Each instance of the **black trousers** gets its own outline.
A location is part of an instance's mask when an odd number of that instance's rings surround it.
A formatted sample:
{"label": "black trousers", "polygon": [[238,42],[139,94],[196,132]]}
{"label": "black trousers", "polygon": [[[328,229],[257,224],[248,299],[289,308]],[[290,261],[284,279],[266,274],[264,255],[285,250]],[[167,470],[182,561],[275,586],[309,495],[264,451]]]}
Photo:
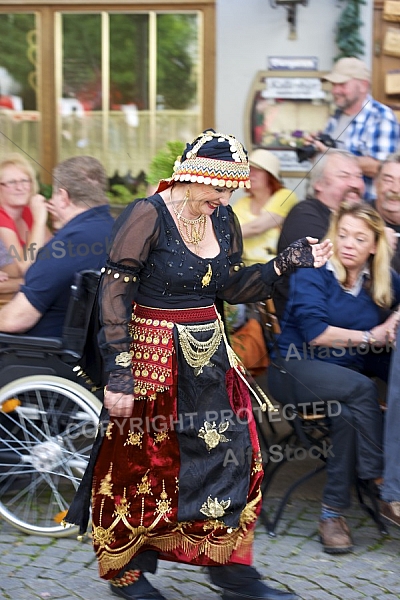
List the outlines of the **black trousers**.
{"label": "black trousers", "polygon": [[283,405],[292,404],[296,406],[302,403],[319,403],[318,408],[332,401],[338,403],[334,411],[338,415],[330,417],[332,453],[327,456],[327,479],[323,494],[323,502],[329,506],[339,509],[349,507],[351,498],[351,487],[356,473],[360,479],[373,479],[382,476],[383,466],[382,437],[383,422],[378,400],[377,386],[370,378],[354,370],[319,360],[299,360],[294,359],[277,361],[268,368],[268,386],[273,398]]}

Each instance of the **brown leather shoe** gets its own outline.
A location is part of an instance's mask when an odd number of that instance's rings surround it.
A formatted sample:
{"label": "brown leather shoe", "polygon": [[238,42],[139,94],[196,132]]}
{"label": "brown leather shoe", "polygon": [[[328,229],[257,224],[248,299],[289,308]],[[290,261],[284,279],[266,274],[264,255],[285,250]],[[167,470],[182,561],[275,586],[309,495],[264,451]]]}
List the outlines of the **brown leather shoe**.
{"label": "brown leather shoe", "polygon": [[349,528],[344,517],[334,517],[319,521],[319,528],[320,540],[323,546],[324,551],[331,554],[347,553],[352,551],[353,545]]}
{"label": "brown leather shoe", "polygon": [[381,500],[379,503],[380,509],[380,513],[384,518],[388,520],[395,525],[400,526],[400,502],[398,501],[386,502]]}

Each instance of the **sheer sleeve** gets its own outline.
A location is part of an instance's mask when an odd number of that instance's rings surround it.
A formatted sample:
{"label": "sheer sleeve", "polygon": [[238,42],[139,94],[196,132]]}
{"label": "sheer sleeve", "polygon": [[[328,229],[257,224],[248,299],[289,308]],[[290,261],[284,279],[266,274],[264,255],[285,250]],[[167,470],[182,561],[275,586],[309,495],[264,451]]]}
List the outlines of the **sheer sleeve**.
{"label": "sheer sleeve", "polygon": [[231,246],[229,254],[230,272],[228,282],[223,289],[218,293],[218,297],[232,304],[257,302],[265,299],[271,295],[273,284],[277,281],[279,277],[276,273],[273,264],[273,260],[265,264],[257,264],[247,267],[244,264],[242,259],[243,245],[242,236],[239,222],[233,211],[228,206],[229,212],[229,223],[231,242]]}
{"label": "sheer sleeve", "polygon": [[133,389],[133,379],[131,369],[131,362],[129,325],[131,318],[133,301],[140,282],[140,274],[151,250],[155,245],[158,239],[160,226],[158,212],[154,205],[147,199],[140,199],[125,209],[114,225],[113,235],[110,252],[100,284],[100,313],[101,329],[99,335],[99,344],[104,360],[106,371],[110,373],[108,389],[115,392],[132,393]]}

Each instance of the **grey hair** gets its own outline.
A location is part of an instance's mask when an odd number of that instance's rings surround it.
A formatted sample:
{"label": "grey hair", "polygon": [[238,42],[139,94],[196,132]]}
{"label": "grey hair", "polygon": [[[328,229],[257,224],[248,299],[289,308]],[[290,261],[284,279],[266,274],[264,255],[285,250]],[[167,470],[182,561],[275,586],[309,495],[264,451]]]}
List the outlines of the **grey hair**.
{"label": "grey hair", "polygon": [[383,168],[386,164],[393,163],[400,163],[400,152],[396,152],[387,156],[386,159],[381,162],[378,169],[377,177],[379,176]]}
{"label": "grey hair", "polygon": [[96,158],[89,156],[76,156],[63,161],[54,168],[53,173],[53,181],[55,190],[64,189],[67,191],[70,198],[75,204],[84,204],[90,207],[101,205],[108,204],[108,199],[106,195],[107,183],[107,175],[102,165]]}
{"label": "grey hair", "polygon": [[310,171],[309,184],[308,189],[308,193],[315,194],[315,184],[319,181],[324,177],[326,168],[329,163],[330,159],[335,156],[346,157],[357,163],[357,157],[349,151],[341,149],[333,148],[325,152]]}

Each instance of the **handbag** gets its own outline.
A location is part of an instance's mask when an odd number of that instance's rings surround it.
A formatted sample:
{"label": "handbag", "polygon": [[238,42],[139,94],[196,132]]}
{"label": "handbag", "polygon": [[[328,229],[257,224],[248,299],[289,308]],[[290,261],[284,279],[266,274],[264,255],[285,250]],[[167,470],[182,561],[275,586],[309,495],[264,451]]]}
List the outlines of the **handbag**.
{"label": "handbag", "polygon": [[254,376],[261,375],[269,365],[269,357],[263,333],[262,327],[258,320],[254,318],[249,318],[246,323],[230,335],[229,339],[231,346],[235,353],[240,359],[248,371]]}

